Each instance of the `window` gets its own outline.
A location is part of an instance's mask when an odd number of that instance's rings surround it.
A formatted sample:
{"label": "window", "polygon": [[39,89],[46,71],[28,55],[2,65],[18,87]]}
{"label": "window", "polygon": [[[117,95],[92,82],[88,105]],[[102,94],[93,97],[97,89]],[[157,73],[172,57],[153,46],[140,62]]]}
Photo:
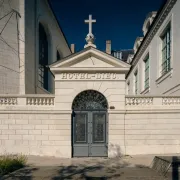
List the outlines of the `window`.
{"label": "window", "polygon": [[137,70],[134,74],[135,82],[135,94],[139,93],[138,92],[138,72]]}
{"label": "window", "polygon": [[171,58],[171,29],[172,28],[168,27],[164,34],[161,36],[162,44],[162,58],[161,71],[161,75],[162,75],[169,71],[171,66],[171,62],[170,64]]}
{"label": "window", "polygon": [[121,59],[122,59],[122,52],[117,53],[119,54],[118,58]]}
{"label": "window", "polygon": [[149,54],[148,54],[145,59],[144,62],[145,67],[144,72],[144,76],[145,74],[144,79],[144,89],[150,88],[149,87]]}
{"label": "window", "polygon": [[48,64],[48,39],[45,31],[43,26],[40,23],[39,25],[39,63],[38,76],[39,86],[44,88],[44,89],[48,90],[48,68],[46,67]]}
{"label": "window", "polygon": [[129,96],[130,92],[130,81],[128,81],[127,86],[127,93]]}
{"label": "window", "polygon": [[113,54],[113,56],[119,59],[120,59],[124,58],[122,56],[122,52],[118,51],[115,51],[111,54]]}
{"label": "window", "polygon": [[150,20],[147,22],[146,29],[146,33],[148,31],[151,25]]}
{"label": "window", "polygon": [[58,50],[57,52],[57,56],[56,54],[57,58],[57,61],[60,60],[60,54]]}

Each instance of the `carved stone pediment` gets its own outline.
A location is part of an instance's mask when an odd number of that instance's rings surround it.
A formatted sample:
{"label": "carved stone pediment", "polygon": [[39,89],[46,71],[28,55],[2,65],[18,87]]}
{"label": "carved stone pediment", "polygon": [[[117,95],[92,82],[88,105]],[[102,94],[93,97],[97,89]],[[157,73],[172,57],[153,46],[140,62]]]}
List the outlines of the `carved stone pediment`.
{"label": "carved stone pediment", "polygon": [[53,74],[58,74],[62,72],[91,72],[89,71],[98,72],[111,72],[126,73],[129,71],[130,65],[110,55],[91,47],[89,47],[77,53],[71,55],[49,66]]}

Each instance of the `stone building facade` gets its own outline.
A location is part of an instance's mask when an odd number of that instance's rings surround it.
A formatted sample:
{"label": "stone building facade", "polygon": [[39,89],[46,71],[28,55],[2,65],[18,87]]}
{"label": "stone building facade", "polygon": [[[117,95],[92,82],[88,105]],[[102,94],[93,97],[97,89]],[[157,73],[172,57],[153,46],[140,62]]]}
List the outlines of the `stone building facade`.
{"label": "stone building facade", "polygon": [[132,95],[138,94],[157,95],[180,95],[180,85],[179,74],[179,58],[180,54],[179,50],[180,42],[180,34],[179,28],[180,26],[179,21],[180,15],[179,11],[180,5],[180,1],[176,0],[166,0],[158,12],[149,13],[144,23],[143,28],[144,36],[137,38],[135,43],[134,48],[135,53],[133,59],[131,58],[129,62],[132,67],[129,73],[126,78],[127,94]]}
{"label": "stone building facade", "polygon": [[68,45],[63,33],[53,12],[51,8],[50,4],[48,0],[14,0],[12,1],[3,1],[0,6],[0,32],[2,31],[0,38],[0,71],[1,75],[0,77],[0,81],[2,85],[0,88],[0,94],[35,94],[50,93],[54,93],[54,78],[49,71],[46,79],[48,82],[48,90],[41,86],[39,82],[39,69],[41,53],[39,32],[40,34],[40,24],[45,32],[47,40],[46,44],[47,46],[47,56],[46,65],[56,62],[58,58],[62,58],[71,54],[71,51]]}
{"label": "stone building facade", "polygon": [[[160,91],[155,95],[138,95],[140,91],[139,79],[141,70],[135,71],[139,61],[135,60],[142,55],[147,53],[144,46],[151,42],[149,37],[153,38],[152,31],[155,27],[156,23],[152,24],[149,32],[143,28],[146,37],[137,39],[134,59],[128,57],[128,63],[132,60],[131,65],[97,49],[93,42],[94,35],[89,32],[86,38],[87,43],[82,51],[78,52],[72,54],[69,48],[61,30],[49,5],[48,1],[38,0],[17,1],[18,8],[12,13],[17,13],[19,25],[19,38],[15,44],[15,34],[18,32],[11,32],[12,36],[12,40],[7,44],[11,43],[19,54],[15,56],[12,51],[12,47],[8,46],[4,41],[0,41],[0,46],[3,47],[0,56],[1,67],[0,73],[2,73],[1,80],[4,84],[0,91],[2,94],[0,96],[0,154],[9,153],[15,154],[20,153],[29,155],[52,156],[69,158],[74,157],[118,157],[124,154],[128,155],[147,154],[155,154],[180,153],[180,97],[176,96],[164,95]],[[177,18],[177,10],[179,6],[179,1],[167,0],[159,14],[150,14],[150,23],[158,21],[160,17],[164,19],[159,22],[167,24],[163,20],[167,20],[167,23],[172,22],[174,27],[173,36],[178,35],[177,29],[173,23]],[[176,84],[178,80],[176,72],[171,70],[161,77],[170,80],[169,73],[173,72],[171,80],[176,76]],[[133,95],[132,90],[133,73],[136,74],[136,95]],[[174,14],[161,17],[163,11],[174,12]],[[9,69],[6,63],[10,64],[12,56],[14,59],[13,64]],[[2,33],[8,40],[7,30]],[[174,37],[172,41],[178,43],[179,36],[177,36],[176,41]],[[150,28],[147,18],[145,27]],[[16,20],[11,18],[11,27]],[[150,71],[150,77],[157,76]],[[16,76],[12,68],[17,68]],[[127,82],[131,81],[127,92]],[[176,63],[176,56],[174,55],[174,63]],[[173,70],[179,65],[173,65]],[[174,47],[172,51],[178,53]],[[2,5],[9,7],[8,3]],[[37,9],[34,15],[33,9]],[[160,83],[159,89],[162,88]],[[12,73],[7,74],[11,70]],[[29,16],[33,18],[26,18]]]}

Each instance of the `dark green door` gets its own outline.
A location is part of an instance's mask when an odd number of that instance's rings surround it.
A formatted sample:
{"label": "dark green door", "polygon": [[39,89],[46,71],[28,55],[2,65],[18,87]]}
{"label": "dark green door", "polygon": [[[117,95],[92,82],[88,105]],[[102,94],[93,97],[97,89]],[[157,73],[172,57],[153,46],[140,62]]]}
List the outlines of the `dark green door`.
{"label": "dark green door", "polygon": [[82,111],[78,112],[79,111],[75,112],[75,117],[73,117],[73,135],[72,133],[73,139],[72,147],[73,153],[73,157],[107,157],[108,153],[108,142],[107,138],[108,130],[108,126],[107,115],[106,111]]}

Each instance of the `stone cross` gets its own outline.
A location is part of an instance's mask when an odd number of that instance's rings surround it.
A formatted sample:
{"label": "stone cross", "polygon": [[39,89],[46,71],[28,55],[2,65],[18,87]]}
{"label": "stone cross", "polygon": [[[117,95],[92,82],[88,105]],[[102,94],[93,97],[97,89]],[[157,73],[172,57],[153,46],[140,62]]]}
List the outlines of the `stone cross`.
{"label": "stone cross", "polygon": [[84,20],[86,21],[84,22],[89,24],[89,33],[91,36],[92,32],[92,23],[95,23],[97,21],[92,19],[92,15],[89,15],[89,20]]}

